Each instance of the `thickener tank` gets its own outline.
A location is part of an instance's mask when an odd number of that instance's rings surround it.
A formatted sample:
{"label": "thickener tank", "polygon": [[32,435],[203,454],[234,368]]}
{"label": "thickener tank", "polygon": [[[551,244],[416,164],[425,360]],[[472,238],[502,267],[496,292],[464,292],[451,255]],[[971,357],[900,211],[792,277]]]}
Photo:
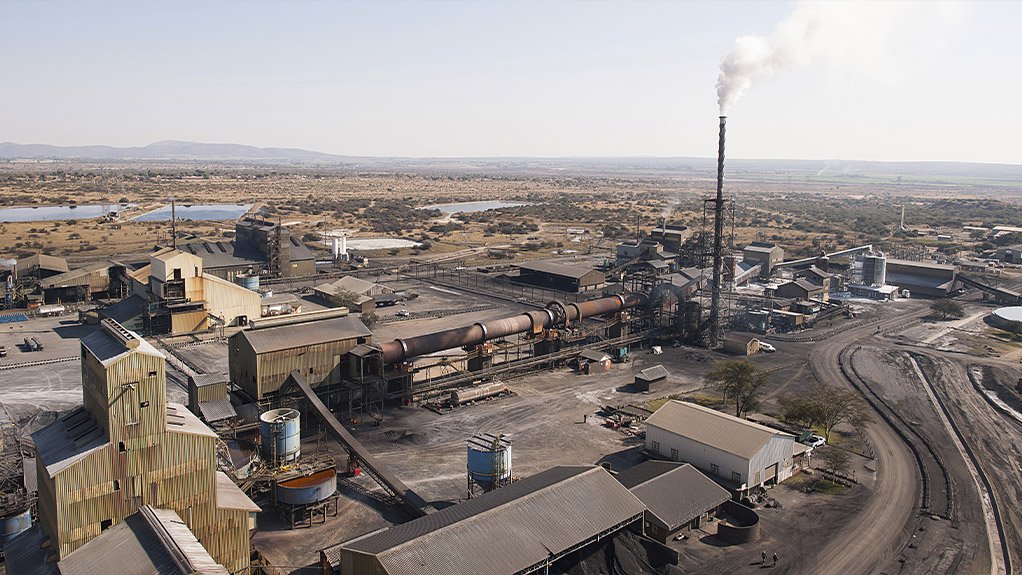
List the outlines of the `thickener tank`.
{"label": "thickener tank", "polygon": [[280,465],[297,460],[300,454],[300,415],[297,410],[284,408],[271,410],[263,413],[260,417],[261,446],[264,459],[274,465]]}
{"label": "thickener tank", "polygon": [[886,258],[882,252],[869,252],[863,256],[862,271],[862,283],[867,286],[880,287],[884,286],[886,282]]}
{"label": "thickener tank", "polygon": [[245,288],[253,291],[257,291],[260,284],[259,280],[260,280],[259,276],[254,274],[237,274],[235,277],[235,282],[239,285]]}
{"label": "thickener tank", "polygon": [[483,433],[475,436],[467,441],[467,466],[469,482],[479,485],[483,490],[488,491],[510,483],[512,475],[511,451],[512,445],[510,437],[504,434],[496,435]]}
{"label": "thickener tank", "polygon": [[275,490],[277,504],[300,505],[307,505],[317,503],[326,499],[334,494],[337,488],[336,469],[332,467],[307,476],[288,480],[277,484]]}

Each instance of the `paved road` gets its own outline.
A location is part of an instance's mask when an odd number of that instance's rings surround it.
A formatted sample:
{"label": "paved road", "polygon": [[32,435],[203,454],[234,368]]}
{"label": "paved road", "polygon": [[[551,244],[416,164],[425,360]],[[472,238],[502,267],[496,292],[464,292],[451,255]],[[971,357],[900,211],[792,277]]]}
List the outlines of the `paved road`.
{"label": "paved road", "polygon": [[[912,453],[891,427],[877,416],[874,423],[866,429],[866,436],[874,448],[877,458],[877,473],[874,493],[860,512],[848,523],[838,526],[819,526],[831,533],[830,543],[813,556],[807,558],[802,567],[806,573],[862,574],[879,572],[896,558],[899,551],[911,535],[913,517],[920,501],[921,481]],[[840,370],[839,355],[844,348],[874,336],[878,326],[885,332],[924,316],[928,310],[923,309],[894,318],[854,328],[821,342],[810,357],[811,366],[824,383],[851,386]]]}

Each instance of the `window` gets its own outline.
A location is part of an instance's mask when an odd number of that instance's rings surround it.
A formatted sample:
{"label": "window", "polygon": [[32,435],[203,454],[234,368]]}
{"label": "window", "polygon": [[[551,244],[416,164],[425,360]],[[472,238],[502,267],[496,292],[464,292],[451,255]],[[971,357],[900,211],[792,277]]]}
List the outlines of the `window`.
{"label": "window", "polygon": [[659,453],[660,449],[660,447],[659,442],[655,441],[652,441],[651,446],[652,451],[655,453]]}
{"label": "window", "polygon": [[719,470],[719,466],[716,464],[710,464],[710,468],[711,472],[715,475],[719,475],[720,474]]}
{"label": "window", "polygon": [[676,460],[680,459],[679,458],[679,454],[677,449],[673,448],[672,447],[670,451],[671,455],[671,459]]}
{"label": "window", "polygon": [[741,475],[740,473],[736,471],[732,471],[731,476],[732,481],[739,483],[741,482]]}
{"label": "window", "polygon": [[119,452],[123,452],[122,453],[126,451],[125,443],[122,441],[118,443],[118,446]]}
{"label": "window", "polygon": [[102,521],[101,522],[101,531],[105,531],[107,529],[112,526],[112,519],[107,519]]}
{"label": "window", "polygon": [[149,371],[148,374],[149,377],[156,377],[157,375],[157,371]]}
{"label": "window", "polygon": [[114,480],[113,483],[113,490],[115,491],[119,491],[120,489],[120,485],[119,480]]}
{"label": "window", "polygon": [[142,401],[140,404],[140,408],[145,408],[149,406],[149,401]]}

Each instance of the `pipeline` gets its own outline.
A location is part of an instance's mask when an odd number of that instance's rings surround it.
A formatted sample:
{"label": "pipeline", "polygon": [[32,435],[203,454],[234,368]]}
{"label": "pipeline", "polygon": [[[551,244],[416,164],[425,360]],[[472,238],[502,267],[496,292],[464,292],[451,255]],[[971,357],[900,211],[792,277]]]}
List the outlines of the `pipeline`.
{"label": "pipeline", "polygon": [[383,362],[390,364],[408,360],[444,350],[478,345],[486,341],[523,333],[539,334],[543,329],[566,326],[585,318],[610,314],[647,304],[647,296],[643,294],[628,293],[577,303],[550,302],[543,310],[531,311],[512,317],[474,323],[470,325],[419,336],[398,339],[382,344]]}

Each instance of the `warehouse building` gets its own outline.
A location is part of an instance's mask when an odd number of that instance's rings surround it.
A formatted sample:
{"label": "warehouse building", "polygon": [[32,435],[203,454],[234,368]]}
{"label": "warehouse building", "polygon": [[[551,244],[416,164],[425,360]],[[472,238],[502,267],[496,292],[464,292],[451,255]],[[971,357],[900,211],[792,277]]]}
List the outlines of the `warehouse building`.
{"label": "warehouse building", "polygon": [[539,572],[591,544],[607,539],[627,528],[640,533],[646,507],[603,468],[590,466],[556,467],[413,521],[371,533],[321,552],[324,570],[339,567],[339,573],[391,575],[450,575],[454,574],[499,575]]}
{"label": "warehouse building", "polygon": [[760,272],[760,277],[767,277],[771,276],[775,267],[783,261],[784,257],[784,249],[775,244],[766,242],[752,242],[743,249],[742,253],[743,261],[749,263],[761,265]]}
{"label": "warehouse building", "polygon": [[357,295],[373,297],[388,294],[393,294],[394,290],[386,286],[357,278],[353,276],[345,276],[336,280],[318,285],[313,288],[314,292],[321,297],[328,299],[339,291],[347,291]]}
{"label": "warehouse building", "polygon": [[635,375],[633,386],[637,391],[647,392],[666,381],[669,376],[668,370],[660,364],[652,367],[644,369]]}
{"label": "warehouse building", "polygon": [[716,517],[718,511],[725,502],[731,499],[731,493],[701,473],[693,465],[663,461],[647,461],[617,474],[616,479],[633,493],[647,508],[644,517],[644,531],[648,537],[665,543],[679,532],[699,528]]}
{"label": "warehouse building", "polygon": [[778,483],[792,476],[797,469],[796,462],[805,453],[805,446],[797,443],[795,436],[688,402],[670,400],[647,419],[646,450],[658,457],[690,463],[739,494],[760,486]]}
{"label": "warehouse building", "polygon": [[800,278],[780,285],[775,288],[774,293],[776,297],[802,300],[815,299],[823,302],[827,293],[824,287],[816,284],[806,279]]}
{"label": "warehouse building", "polygon": [[292,316],[296,322],[272,327],[244,330],[236,333],[229,338],[229,372],[231,381],[242,388],[251,398],[258,400],[279,389],[291,371],[298,370],[313,385],[339,383],[343,373],[342,358],[355,346],[372,342],[372,333],[357,317],[345,315],[316,321],[305,321],[299,316]]}
{"label": "warehouse building", "polygon": [[31,279],[40,280],[70,271],[66,259],[59,257],[42,254],[36,254],[25,258],[18,259],[15,265],[13,272],[17,279]]}
{"label": "warehouse building", "polygon": [[602,288],[606,282],[605,273],[586,267],[570,265],[548,260],[540,260],[515,264],[519,271],[519,275],[512,279],[516,282],[550,289],[574,293],[596,290]]}
{"label": "warehouse building", "polygon": [[886,265],[886,283],[897,286],[904,290],[909,290],[913,296],[940,297],[947,297],[956,289],[957,277],[956,267],[952,265],[946,265],[933,262],[921,262],[904,260],[888,259]]}
{"label": "warehouse building", "polygon": [[728,354],[744,356],[753,355],[760,351],[760,341],[755,337],[734,333],[730,333],[725,336],[723,351]]}
{"label": "warehouse building", "polygon": [[795,275],[798,278],[804,279],[822,288],[821,301],[829,301],[829,293],[832,291],[841,291],[843,287],[841,284],[841,276],[823,270],[814,265],[802,270],[797,271]]}
{"label": "warehouse building", "polygon": [[100,310],[100,314],[132,329],[149,334],[167,334],[176,335],[209,329],[213,325],[234,326],[247,324],[250,319],[258,319],[262,314],[261,298],[258,293],[223,279],[205,273],[202,259],[192,254],[165,247],[151,255],[149,264],[126,275],[130,278],[132,295],[112,306]]}
{"label": "warehouse building", "polygon": [[[175,511],[212,558],[233,573],[249,572],[249,536],[257,506],[216,466],[216,435],[183,406],[166,402],[165,356],[138,335],[107,319],[101,322],[101,328],[81,339],[83,394],[84,406],[65,415],[31,436],[37,449],[38,525],[47,543],[36,551],[39,564],[63,560],[147,505]],[[26,548],[17,553],[31,553]]]}
{"label": "warehouse building", "polygon": [[112,285],[111,279],[116,273],[115,266],[109,262],[97,262],[80,268],[46,278],[38,282],[46,303],[61,303],[91,301],[95,297],[109,293]]}

